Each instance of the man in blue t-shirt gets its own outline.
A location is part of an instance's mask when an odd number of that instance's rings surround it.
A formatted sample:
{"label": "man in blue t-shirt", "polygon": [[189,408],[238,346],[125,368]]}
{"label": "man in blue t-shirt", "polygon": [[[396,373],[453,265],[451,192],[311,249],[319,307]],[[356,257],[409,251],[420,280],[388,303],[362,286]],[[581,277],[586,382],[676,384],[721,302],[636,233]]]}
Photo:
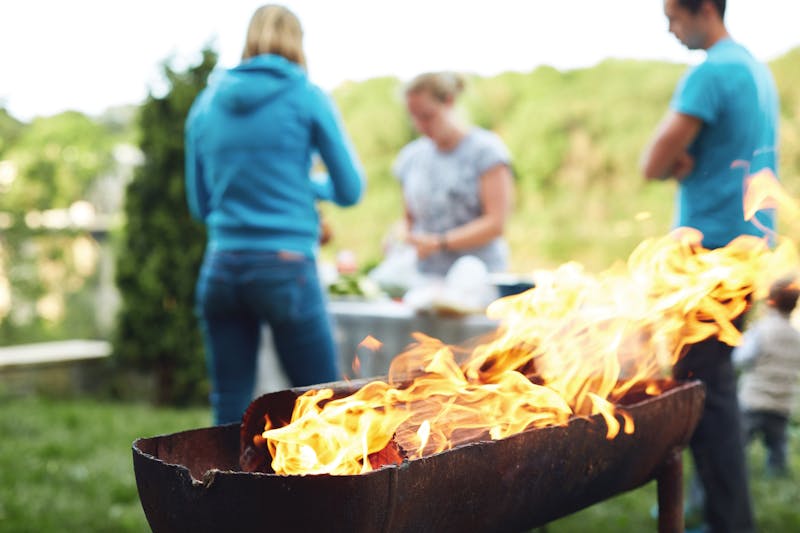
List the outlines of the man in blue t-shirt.
{"label": "man in blue t-shirt", "polygon": [[[688,49],[703,49],[708,53],[705,61],[688,71],[680,82],[670,104],[670,110],[643,156],[642,171],[647,179],[675,179],[678,183],[675,226],[695,228],[703,233],[703,245],[708,248],[722,247],[741,234],[764,235],[774,230],[774,212],[761,211],[753,222],[744,220],[743,197],[747,176],[768,168],[776,175],[778,136],[778,97],[773,78],[767,66],[758,61],[743,47],[731,39],[724,24],[725,0],[664,0],[664,11],[669,23],[669,29]],[[704,514],[711,531],[737,532],[754,530],[736,393],[735,375],[731,360],[731,347],[714,338],[694,345],[673,369],[676,378],[699,378],[706,384],[706,401],[703,416],[690,443],[698,475],[705,493]]]}

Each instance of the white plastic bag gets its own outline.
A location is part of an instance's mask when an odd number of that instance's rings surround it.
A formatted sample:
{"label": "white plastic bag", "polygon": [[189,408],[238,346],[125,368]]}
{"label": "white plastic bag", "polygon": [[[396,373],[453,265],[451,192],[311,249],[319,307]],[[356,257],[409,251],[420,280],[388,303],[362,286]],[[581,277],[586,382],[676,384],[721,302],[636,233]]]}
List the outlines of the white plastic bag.
{"label": "white plastic bag", "polygon": [[409,290],[419,285],[424,281],[417,269],[417,257],[415,248],[405,243],[394,243],[387,251],[386,257],[378,266],[369,272],[368,277],[374,281],[390,296],[401,296]]}

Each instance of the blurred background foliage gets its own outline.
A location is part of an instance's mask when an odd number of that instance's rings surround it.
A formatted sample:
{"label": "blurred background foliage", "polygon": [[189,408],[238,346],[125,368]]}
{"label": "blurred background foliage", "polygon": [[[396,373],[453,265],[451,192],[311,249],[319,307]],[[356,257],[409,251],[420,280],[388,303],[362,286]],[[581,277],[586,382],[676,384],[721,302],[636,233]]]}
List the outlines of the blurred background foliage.
{"label": "blurred background foliage", "polygon": [[[183,124],[191,102],[214,67],[217,53],[207,48],[198,64],[178,72],[165,62],[163,73],[166,90],[139,105],[112,109],[101,116],[91,117],[71,111],[22,123],[0,107],[0,345],[68,338],[112,338],[116,363],[159,375],[161,403],[204,401],[207,390],[200,344],[192,311],[193,289],[204,241],[203,229],[189,218],[183,195]],[[562,72],[549,67],[488,77],[472,76],[458,106],[468,121],[499,133],[511,150],[517,186],[515,209],[506,233],[512,249],[512,270],[522,273],[575,260],[596,272],[627,256],[641,240],[668,232],[674,204],[672,183],[645,183],[637,169],[640,154],[662,116],[685,65],[651,61],[609,60],[590,68]],[[331,261],[340,250],[353,250],[362,268],[380,262],[384,240],[402,215],[401,190],[390,169],[398,150],[416,135],[404,109],[401,80],[386,77],[343,84],[332,93],[367,174],[368,188],[362,203],[348,210],[325,204],[322,211],[334,230],[333,242],[322,249],[322,258]],[[780,175],[788,192],[796,198],[800,192],[800,77],[800,47],[771,62],[781,97]],[[103,225],[76,224],[88,202]],[[108,284],[119,290],[118,300],[108,296]]]}

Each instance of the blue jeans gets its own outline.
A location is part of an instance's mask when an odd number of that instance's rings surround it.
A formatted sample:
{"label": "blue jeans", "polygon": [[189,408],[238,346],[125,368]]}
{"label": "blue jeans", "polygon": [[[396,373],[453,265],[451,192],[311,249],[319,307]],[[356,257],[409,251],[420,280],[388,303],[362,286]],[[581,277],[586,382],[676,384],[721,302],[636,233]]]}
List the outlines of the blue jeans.
{"label": "blue jeans", "polygon": [[196,309],[204,339],[207,366],[212,388],[210,398],[216,424],[238,422],[253,398],[262,324],[270,325],[276,351],[284,370],[294,387],[336,381],[340,376],[331,326],[315,263],[312,259],[290,252],[242,251],[206,252],[196,288]]}

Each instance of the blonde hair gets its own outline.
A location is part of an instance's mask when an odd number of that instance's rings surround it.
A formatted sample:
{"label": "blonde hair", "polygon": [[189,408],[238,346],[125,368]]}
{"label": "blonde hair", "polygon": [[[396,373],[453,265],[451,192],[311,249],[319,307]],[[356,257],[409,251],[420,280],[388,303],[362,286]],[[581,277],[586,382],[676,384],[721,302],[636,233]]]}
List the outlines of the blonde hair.
{"label": "blonde hair", "polygon": [[463,92],[466,84],[466,78],[461,74],[453,72],[431,72],[421,74],[417,76],[406,85],[405,92],[406,96],[413,93],[426,92],[442,103],[451,100],[455,100],[458,95]]}
{"label": "blonde hair", "polygon": [[242,56],[243,60],[262,54],[274,54],[279,55],[306,68],[305,56],[302,45],[303,33],[300,22],[296,15],[288,9],[279,5],[269,4],[259,7],[253,14],[249,24]]}

